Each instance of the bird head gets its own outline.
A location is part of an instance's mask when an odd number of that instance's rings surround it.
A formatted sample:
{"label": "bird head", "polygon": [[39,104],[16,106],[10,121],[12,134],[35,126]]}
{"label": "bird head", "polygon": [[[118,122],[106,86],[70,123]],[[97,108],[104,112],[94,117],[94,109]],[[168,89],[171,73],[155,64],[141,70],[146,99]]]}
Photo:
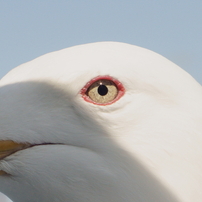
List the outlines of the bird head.
{"label": "bird head", "polygon": [[0,190],[16,202],[49,201],[104,202],[165,201],[200,201],[202,197],[200,193],[200,186],[202,182],[200,171],[202,165],[200,161],[202,140],[201,134],[202,130],[202,88],[191,76],[176,65],[165,58],[149,50],[128,44],[111,42],[102,42],[78,46],[47,54],[14,69],[0,81]]}

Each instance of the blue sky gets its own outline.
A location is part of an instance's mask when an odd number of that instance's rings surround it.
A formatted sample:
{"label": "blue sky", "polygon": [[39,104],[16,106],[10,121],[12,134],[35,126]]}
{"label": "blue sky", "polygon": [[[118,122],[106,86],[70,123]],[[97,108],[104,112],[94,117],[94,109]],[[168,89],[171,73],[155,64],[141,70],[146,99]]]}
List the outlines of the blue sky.
{"label": "blue sky", "polygon": [[140,1],[132,0],[59,0],[44,0],[40,1],[28,0],[9,1],[0,0],[0,79],[4,75],[11,69],[23,63],[49,52],[76,45],[81,44],[98,41],[117,41],[129,43],[147,48],[159,53],[176,63],[187,71],[202,84],[202,59],[201,55],[202,39],[202,0],[197,0],[193,1],[189,0],[171,0],[167,1],[159,0],[144,0]]}

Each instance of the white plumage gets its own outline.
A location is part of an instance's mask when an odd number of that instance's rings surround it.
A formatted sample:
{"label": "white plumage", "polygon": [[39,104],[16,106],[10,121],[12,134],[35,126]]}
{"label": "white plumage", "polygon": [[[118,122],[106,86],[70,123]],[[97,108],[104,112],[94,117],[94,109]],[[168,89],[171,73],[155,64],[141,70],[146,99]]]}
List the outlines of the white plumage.
{"label": "white plumage", "polygon": [[[176,65],[154,52],[138,47],[122,43],[108,42],[104,42],[78,46],[47,54],[14,69],[0,81],[0,140],[10,140],[20,143],[30,143],[31,147],[16,152],[0,160],[0,170],[8,174],[0,175],[0,190],[16,202],[65,202],[168,202],[202,202],[202,88],[192,77]],[[117,80],[124,86],[125,94],[116,101],[106,105],[87,102],[80,93],[86,84],[94,78],[107,75]]]}

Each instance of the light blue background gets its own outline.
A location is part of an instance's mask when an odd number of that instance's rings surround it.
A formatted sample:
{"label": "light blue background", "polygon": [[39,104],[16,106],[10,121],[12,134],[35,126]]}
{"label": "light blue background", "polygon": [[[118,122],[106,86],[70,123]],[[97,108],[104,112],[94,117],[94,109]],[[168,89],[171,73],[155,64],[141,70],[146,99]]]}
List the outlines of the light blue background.
{"label": "light blue background", "polygon": [[16,1],[8,0],[0,0],[0,79],[4,75],[11,69],[23,63],[33,59],[43,54],[75,45],[98,41],[118,41],[133,44],[147,48],[159,53],[176,63],[187,71],[202,84],[202,58],[201,54],[202,42],[202,0],[191,0],[141,0],[143,1],[134,0],[44,0],[39,1],[33,0],[20,0]]}
{"label": "light blue background", "polygon": [[20,0],[16,1],[12,0],[0,0],[0,78],[13,68],[46,53],[75,45],[98,41],[117,41],[129,43],[147,48],[159,53],[176,63],[187,71],[202,84],[202,23],[202,0],[141,0],[45,0]]}

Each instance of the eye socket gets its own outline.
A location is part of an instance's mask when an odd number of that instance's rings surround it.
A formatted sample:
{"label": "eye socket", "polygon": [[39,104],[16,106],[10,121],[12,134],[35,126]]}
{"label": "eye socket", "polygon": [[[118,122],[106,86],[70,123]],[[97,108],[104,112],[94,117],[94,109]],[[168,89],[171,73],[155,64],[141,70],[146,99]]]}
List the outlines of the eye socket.
{"label": "eye socket", "polygon": [[81,91],[82,97],[87,101],[97,105],[108,105],[113,103],[122,97],[125,91],[125,90],[122,84],[117,80],[109,76],[98,76],[87,83]]}

